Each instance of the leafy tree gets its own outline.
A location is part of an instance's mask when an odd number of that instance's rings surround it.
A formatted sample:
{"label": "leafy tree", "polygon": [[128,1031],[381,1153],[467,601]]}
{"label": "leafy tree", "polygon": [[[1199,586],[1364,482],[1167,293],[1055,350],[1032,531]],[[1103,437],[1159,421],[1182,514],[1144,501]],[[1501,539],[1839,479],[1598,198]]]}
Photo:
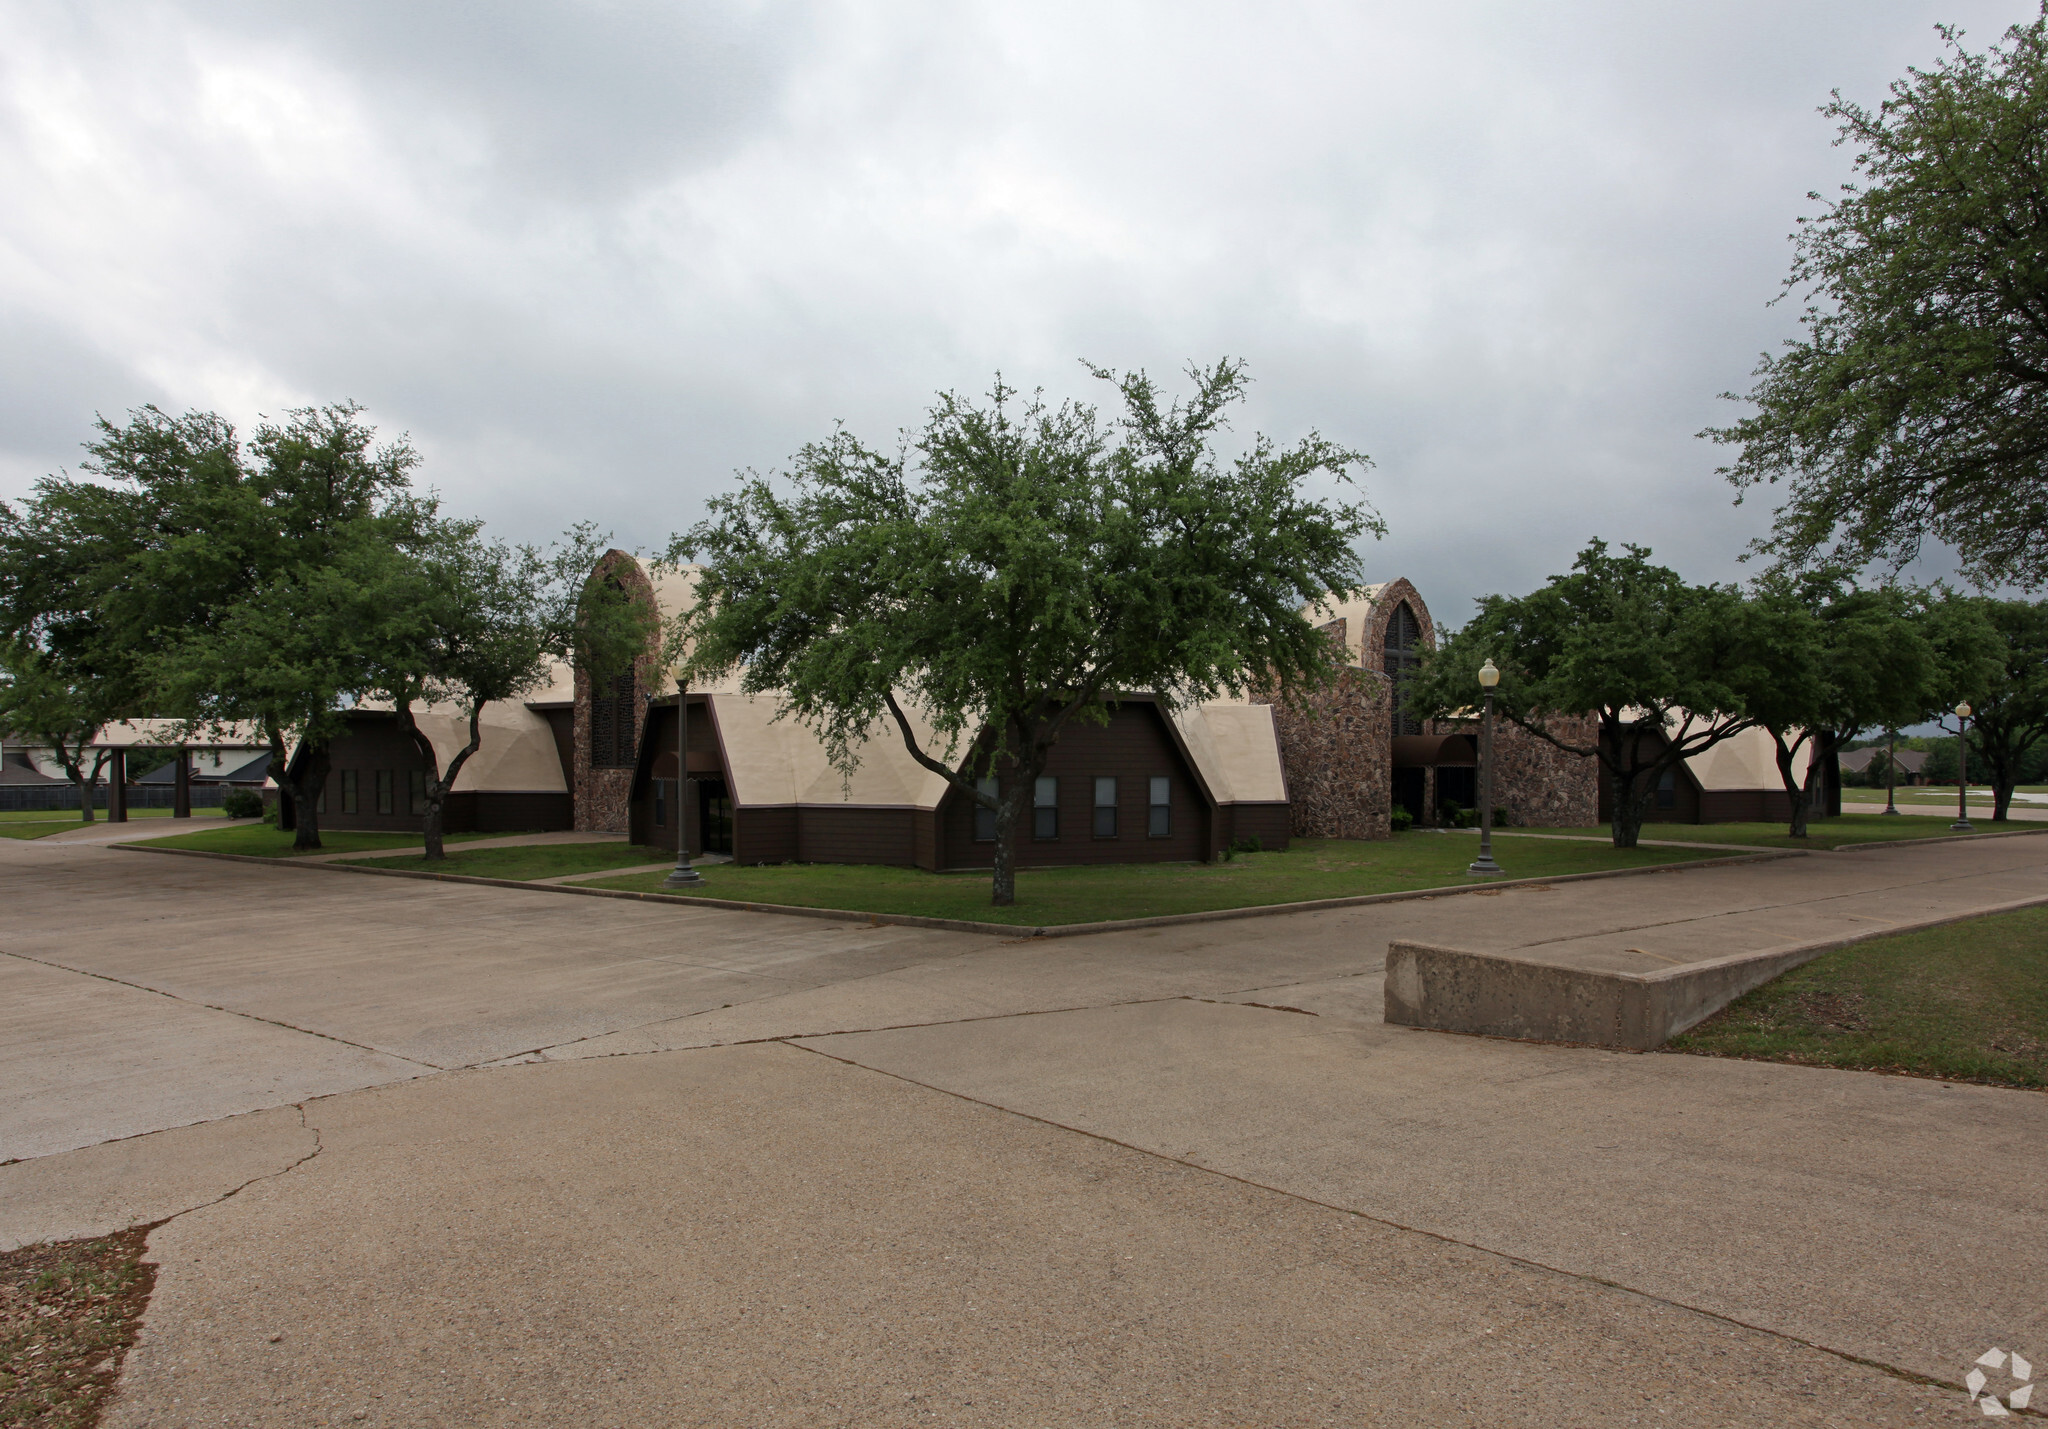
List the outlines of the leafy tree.
{"label": "leafy tree", "polygon": [[[841,431],[799,453],[785,492],[759,476],[711,503],[711,516],[671,546],[668,561],[707,556],[698,599],[672,636],[692,679],[744,666],[744,689],[782,694],[785,710],[818,733],[839,768],[853,768],[862,741],[890,721],[917,762],[996,815],[993,903],[1015,902],[1015,834],[1037,776],[1062,732],[1076,721],[1104,721],[1119,692],[1152,691],[1171,707],[1271,683],[1285,690],[1334,680],[1341,655],[1297,613],[1306,598],[1360,584],[1355,538],[1384,528],[1365,504],[1305,498],[1301,484],[1318,473],[1344,480],[1367,459],[1313,434],[1284,450],[1262,436],[1229,462],[1212,449],[1248,379],[1240,362],[1190,369],[1194,395],[1167,403],[1146,375],[1090,371],[1117,388],[1124,414],[1109,425],[1087,404],[1024,403],[998,379],[987,406],[943,394],[918,435],[892,456]],[[980,777],[996,779],[994,796],[976,787]]]}
{"label": "leafy tree", "polygon": [[[1688,585],[1674,570],[1650,564],[1648,548],[1626,544],[1618,555],[1597,538],[1580,553],[1572,570],[1524,597],[1485,596],[1474,620],[1425,655],[1408,689],[1413,708],[1439,717],[1479,707],[1478,667],[1490,657],[1503,674],[1494,696],[1497,715],[1566,752],[1597,760],[1610,789],[1612,841],[1617,848],[1634,848],[1657,783],[1666,770],[1749,727],[1740,692],[1752,678],[1743,598],[1732,587]],[[1597,739],[1584,743],[1568,735],[1573,722],[1589,713],[1596,719]]]}
{"label": "leafy tree", "polygon": [[[369,685],[385,643],[402,632],[404,606],[394,598],[435,504],[409,494],[409,475],[418,458],[402,440],[379,447],[357,405],[290,411],[284,421],[261,423],[246,446],[217,415],[142,408],[123,426],[101,419],[83,467],[99,481],[52,475],[19,508],[0,508],[0,634],[96,679],[115,707],[182,720],[195,729],[251,720],[262,729],[288,812],[296,814],[299,847],[318,847],[318,793],[326,773],[326,743],[341,726],[340,710]],[[286,752],[296,742],[302,755],[287,768]]]}
{"label": "leafy tree", "polygon": [[1910,70],[1874,111],[1836,96],[1823,112],[1840,123],[1841,143],[1853,146],[1858,179],[1817,218],[1801,220],[1786,292],[1805,294],[1804,336],[1756,367],[1752,416],[1702,434],[1742,449],[1725,474],[1741,490],[1786,480],[1789,494],[1765,549],[1796,565],[1824,558],[1854,569],[1877,557],[1903,565],[1928,534],[1953,545],[1974,577],[2037,583],[2048,575],[2048,202],[2048,6],[1982,55],[1966,52],[1953,28],[1940,30],[1950,53],[1930,71]]}
{"label": "leafy tree", "polygon": [[[476,521],[441,521],[429,529],[411,566],[397,577],[389,594],[393,628],[374,656],[379,665],[370,693],[389,701],[426,767],[424,837],[428,861],[442,859],[445,802],[466,763],[482,746],[481,713],[486,703],[517,698],[547,682],[551,660],[575,657],[594,668],[616,668],[648,649],[659,622],[654,612],[591,574],[608,543],[582,524],[550,550],[483,539]],[[433,741],[417,722],[416,705],[451,704],[466,723],[468,739],[443,765]]]}
{"label": "leafy tree", "polygon": [[[1801,576],[1775,574],[1760,580],[1744,617],[1750,652],[1740,684],[1742,707],[1772,738],[1777,768],[1791,805],[1790,836],[1806,837],[1809,812],[1818,804],[1830,814],[1840,814],[1840,755],[1862,729],[1914,723],[1932,697],[1938,669],[1936,652],[1920,628],[1912,595],[1893,587],[1857,591],[1839,571],[1824,570]],[[1809,755],[1803,776],[1794,771],[1802,747]]]}
{"label": "leafy tree", "polygon": [[1993,821],[2007,820],[2013,791],[2035,767],[2034,750],[2048,738],[2048,603],[1982,599],[1971,602],[1999,637],[1998,662],[1975,696],[1970,724],[1970,763],[1993,788]]}
{"label": "leafy tree", "polygon": [[60,658],[17,641],[0,646],[0,728],[31,736],[52,749],[57,760],[79,792],[82,822],[93,822],[94,788],[113,750],[93,747],[96,734],[118,712],[105,683],[67,668]]}
{"label": "leafy tree", "polygon": [[248,444],[232,526],[166,554],[167,575],[190,563],[211,574],[239,564],[232,588],[215,596],[201,620],[156,632],[157,652],[148,663],[153,688],[172,710],[199,725],[252,720],[262,729],[272,752],[271,767],[300,849],[319,848],[319,797],[330,768],[330,742],[345,727],[345,709],[372,687],[393,643],[405,640],[415,629],[406,599],[413,593],[416,560],[432,529],[435,502],[408,489],[419,457],[404,439],[380,445],[357,403],[291,410],[284,422],[261,423]]}

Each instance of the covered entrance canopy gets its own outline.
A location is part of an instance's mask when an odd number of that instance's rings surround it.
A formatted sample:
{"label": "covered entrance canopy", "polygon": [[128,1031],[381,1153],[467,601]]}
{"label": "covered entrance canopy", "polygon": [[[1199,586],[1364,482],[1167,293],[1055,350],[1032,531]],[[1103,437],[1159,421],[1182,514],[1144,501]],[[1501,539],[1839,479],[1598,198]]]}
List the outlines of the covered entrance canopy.
{"label": "covered entrance canopy", "polygon": [[1397,735],[1392,740],[1392,764],[1395,769],[1441,766],[1458,766],[1477,767],[1477,743],[1473,736],[1465,734],[1444,735]]}

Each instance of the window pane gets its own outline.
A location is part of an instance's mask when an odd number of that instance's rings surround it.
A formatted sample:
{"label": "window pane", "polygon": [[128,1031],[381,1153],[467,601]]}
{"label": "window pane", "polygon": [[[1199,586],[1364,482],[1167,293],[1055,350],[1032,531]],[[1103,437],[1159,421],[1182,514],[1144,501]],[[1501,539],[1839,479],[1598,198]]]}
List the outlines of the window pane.
{"label": "window pane", "polygon": [[653,788],[653,822],[656,827],[667,827],[666,806],[667,802],[666,793],[668,780],[655,778],[652,782]]}
{"label": "window pane", "polygon": [[425,812],[426,802],[426,776],[424,771],[416,770],[410,772],[408,794],[408,812],[417,814]]}
{"label": "window pane", "polygon": [[1159,838],[1169,837],[1171,832],[1170,825],[1170,806],[1165,804],[1154,804],[1149,807],[1148,836]]}
{"label": "window pane", "polygon": [[357,811],[357,771],[344,769],[341,773],[341,813],[354,815]]}
{"label": "window pane", "polygon": [[1170,778],[1163,776],[1154,776],[1149,781],[1149,803],[1154,806],[1163,806],[1170,804]]}
{"label": "window pane", "polygon": [[1113,777],[1096,777],[1094,781],[1094,803],[1096,807],[1114,807],[1117,802],[1117,780]]}
{"label": "window pane", "polygon": [[1117,834],[1117,810],[1114,805],[1098,806],[1094,809],[1094,821],[1093,828],[1094,836],[1098,838],[1115,838]]}
{"label": "window pane", "polygon": [[[976,804],[974,810],[974,839],[978,842],[992,842],[996,839],[997,827],[996,811]],[[998,795],[997,782],[994,778],[983,778],[976,781],[975,787],[979,793],[992,797]]]}
{"label": "window pane", "polygon": [[381,815],[392,815],[394,810],[393,771],[380,770],[375,772],[376,812]]}
{"label": "window pane", "polygon": [[1057,779],[1053,776],[1041,776],[1035,781],[1034,794],[1034,806],[1040,808],[1057,808]]}
{"label": "window pane", "polygon": [[1058,835],[1057,781],[1055,776],[1040,776],[1034,783],[1034,837],[1038,839],[1056,839]]}

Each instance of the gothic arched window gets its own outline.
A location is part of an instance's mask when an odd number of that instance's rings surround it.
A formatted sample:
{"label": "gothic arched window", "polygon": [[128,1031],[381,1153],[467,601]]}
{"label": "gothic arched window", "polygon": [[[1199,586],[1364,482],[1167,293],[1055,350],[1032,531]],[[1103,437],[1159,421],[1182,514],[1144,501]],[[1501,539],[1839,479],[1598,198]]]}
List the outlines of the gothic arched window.
{"label": "gothic arched window", "polygon": [[590,717],[590,763],[592,768],[633,768],[637,748],[638,723],[633,676],[629,671],[601,684],[593,678]]}
{"label": "gothic arched window", "polygon": [[1406,711],[1406,687],[1419,660],[1421,636],[1419,621],[1408,603],[1404,601],[1396,606],[1386,625],[1382,669],[1390,681],[1393,735],[1418,735],[1423,732],[1421,721]]}

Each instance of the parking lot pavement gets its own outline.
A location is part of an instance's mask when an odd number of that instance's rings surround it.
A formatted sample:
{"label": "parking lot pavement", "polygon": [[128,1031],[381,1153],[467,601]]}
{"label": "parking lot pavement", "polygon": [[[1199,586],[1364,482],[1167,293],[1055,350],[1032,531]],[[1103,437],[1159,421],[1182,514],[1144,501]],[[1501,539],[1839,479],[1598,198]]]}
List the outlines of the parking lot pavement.
{"label": "parking lot pavement", "polygon": [[150,1240],[163,1274],[112,1423],[474,1423],[1178,1422],[1903,1423],[1962,1401],[1902,1376],[1954,1383],[1985,1347],[2048,1344],[2038,1301],[2048,1226],[2035,1180],[2048,1100],[2032,1094],[1775,1066],[1485,1041],[1384,1026],[1378,972],[1390,937],[1498,946],[1944,890],[2002,902],[2041,871],[2021,839],[1816,858],[1053,940],[996,938],[114,852],[0,853],[9,902],[7,1057],[53,1070],[0,1104],[0,1129],[80,1147],[0,1166],[0,1237],[170,1219]]}
{"label": "parking lot pavement", "polygon": [[156,1232],[157,1297],[107,1423],[114,1429],[192,1425],[922,1425],[1908,1424],[1960,1403],[1963,1397],[1647,1296],[1380,1223],[855,1068],[781,1043],[453,1074],[317,1102],[318,1156]]}

